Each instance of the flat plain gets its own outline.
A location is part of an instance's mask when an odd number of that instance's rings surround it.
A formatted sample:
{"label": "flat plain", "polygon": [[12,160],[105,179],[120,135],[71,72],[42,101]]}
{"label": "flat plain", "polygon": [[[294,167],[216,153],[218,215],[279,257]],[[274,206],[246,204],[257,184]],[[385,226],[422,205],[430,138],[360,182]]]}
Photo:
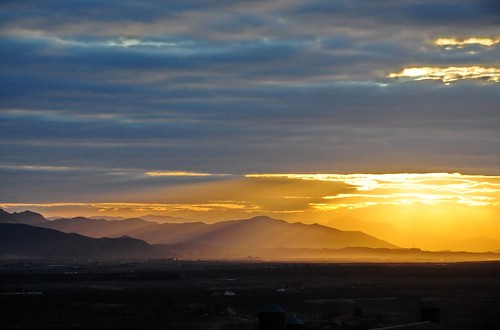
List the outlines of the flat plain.
{"label": "flat plain", "polygon": [[4,261],[0,265],[0,328],[5,329],[256,329],[258,312],[263,304],[275,303],[304,322],[306,329],[366,329],[419,322],[421,305],[431,303],[440,309],[440,325],[452,329],[500,329],[500,262],[437,263],[279,263],[248,261],[237,262],[161,260],[141,261]]}

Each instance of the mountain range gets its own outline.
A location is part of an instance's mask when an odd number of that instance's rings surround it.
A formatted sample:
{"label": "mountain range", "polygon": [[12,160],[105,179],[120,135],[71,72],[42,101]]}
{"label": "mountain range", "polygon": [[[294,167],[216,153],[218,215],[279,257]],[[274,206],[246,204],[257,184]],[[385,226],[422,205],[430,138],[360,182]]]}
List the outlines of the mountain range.
{"label": "mountain range", "polygon": [[69,234],[55,230],[24,224],[0,223],[0,257],[5,258],[99,258],[107,259],[110,258],[143,258],[150,257],[155,255],[153,247],[143,241],[128,237],[112,238],[102,238],[96,239],[73,233]]}
{"label": "mountain range", "polygon": [[[395,245],[360,231],[341,230],[317,224],[292,223],[263,216],[246,219],[231,220],[208,224],[201,222],[171,223],[159,223],[137,218],[119,220],[99,219],[80,217],[48,220],[40,214],[29,211],[17,213],[10,213],[0,210],[0,255],[22,255],[48,257],[87,257],[91,256],[104,258],[113,257],[175,257],[192,259],[203,258],[244,258],[248,256],[255,256],[265,258],[327,258],[340,258],[344,255],[356,256],[369,255],[375,258],[408,256],[413,261],[417,253],[422,258],[422,251],[417,249],[402,249]],[[485,255],[483,260],[498,259],[498,255]],[[445,255],[427,254],[425,258],[439,258]],[[473,259],[479,257],[479,254],[467,256]],[[355,254],[351,253],[353,248],[357,249]],[[14,229],[13,224],[21,227]]]}
{"label": "mountain range", "polygon": [[32,225],[40,225],[46,223],[47,219],[41,215],[41,214],[29,211],[9,213],[0,208],[0,223],[18,223]]}
{"label": "mountain range", "polygon": [[[292,223],[263,216],[246,219],[224,221],[212,224],[207,224],[200,222],[178,223],[157,223],[135,218],[120,220],[90,219],[85,217],[65,218],[50,221],[38,214],[37,221],[33,221],[34,213],[29,211],[10,214],[4,211],[0,218],[0,222],[24,223],[57,230],[68,233],[76,233],[95,238],[128,236],[143,240],[151,244],[201,244],[215,246],[242,248],[331,248],[358,247],[383,248],[397,248],[397,246],[359,231],[343,231],[316,224],[307,225],[302,223]],[[29,221],[24,221],[24,214]]]}

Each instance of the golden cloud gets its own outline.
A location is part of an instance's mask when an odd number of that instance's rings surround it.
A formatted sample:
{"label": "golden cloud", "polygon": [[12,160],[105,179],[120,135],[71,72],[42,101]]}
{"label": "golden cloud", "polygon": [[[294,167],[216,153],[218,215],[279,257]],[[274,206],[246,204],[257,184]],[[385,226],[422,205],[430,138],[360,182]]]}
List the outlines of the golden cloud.
{"label": "golden cloud", "polygon": [[377,205],[410,205],[417,203],[428,205],[448,204],[472,206],[495,206],[498,202],[500,191],[500,176],[464,175],[457,173],[400,173],[398,174],[250,174],[246,177],[255,178],[283,178],[294,180],[337,182],[352,186],[357,192],[323,196],[324,203],[312,202],[308,205],[315,209],[326,210],[335,210],[341,208],[354,209]]}
{"label": "golden cloud", "polygon": [[462,38],[452,37],[440,37],[434,40],[433,44],[440,47],[455,48],[462,48],[465,46],[472,46],[477,45],[485,47],[490,47],[494,46],[500,42],[500,37],[494,37],[479,36],[475,37]]}
{"label": "golden cloud", "polygon": [[491,82],[500,82],[500,67],[469,66],[434,67],[427,66],[425,67],[408,67],[398,72],[391,73],[386,77],[391,78],[409,78],[416,81],[423,80],[440,80],[444,83],[448,84],[455,81],[462,80],[468,80],[479,79]]}
{"label": "golden cloud", "polygon": [[101,214],[127,216],[138,216],[142,214],[173,214],[191,217],[201,216],[211,218],[239,216],[247,213],[261,214],[271,213],[275,214],[300,213],[306,214],[306,212],[363,209],[368,207],[381,206],[393,207],[422,206],[481,209],[497,213],[500,209],[500,176],[468,175],[457,173],[435,173],[351,174],[265,173],[263,174],[246,174],[244,180],[223,180],[224,182],[188,186],[185,191],[177,187],[168,194],[162,195],[160,203],[142,198],[143,203],[125,202],[10,204],[0,204],[0,207],[15,210],[30,208],[45,210],[53,215],[68,214],[70,209],[89,215],[95,214],[98,209]]}
{"label": "golden cloud", "polygon": [[79,207],[91,210],[96,210],[101,213],[122,211],[147,213],[156,212],[164,213],[168,212],[185,211],[204,212],[230,210],[244,210],[259,211],[260,207],[244,201],[229,201],[208,201],[204,203],[144,203],[122,202],[109,202],[81,203],[4,203],[0,204],[0,208],[28,208],[32,207],[41,208],[62,208],[67,207],[74,208]]}

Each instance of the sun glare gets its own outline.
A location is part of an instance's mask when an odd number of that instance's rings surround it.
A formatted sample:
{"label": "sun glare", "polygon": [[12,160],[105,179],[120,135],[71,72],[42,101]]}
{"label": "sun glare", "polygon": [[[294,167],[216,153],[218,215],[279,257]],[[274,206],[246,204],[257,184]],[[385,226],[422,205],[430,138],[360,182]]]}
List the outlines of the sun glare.
{"label": "sun glare", "polygon": [[338,182],[346,184],[356,191],[348,194],[344,193],[321,197],[325,200],[332,203],[311,203],[312,207],[323,210],[338,209],[343,207],[352,208],[358,208],[376,205],[410,205],[417,203],[429,205],[450,204],[473,206],[494,206],[498,204],[498,196],[500,192],[500,177],[494,176],[485,177],[485,176],[464,175],[457,173],[428,173],[424,174],[403,173],[399,174],[250,174],[246,177],[255,178],[285,178],[295,180]]}
{"label": "sun glare", "polygon": [[[48,216],[90,216],[139,217],[152,214],[210,222],[233,219],[242,219],[260,215],[266,215],[286,220],[329,225],[331,220],[342,217],[360,219],[388,224],[402,230],[395,233],[384,228],[352,227],[343,230],[360,230],[402,246],[411,246],[411,242],[418,241],[421,247],[440,249],[440,240],[450,240],[454,238],[497,237],[500,233],[500,176],[472,175],[449,173],[336,174],[330,173],[260,173],[245,175],[239,178],[235,176],[172,187],[166,190],[156,190],[146,197],[135,192],[130,195],[124,195],[123,202],[98,201],[90,203],[2,204],[0,207],[16,212],[28,209],[38,211]],[[159,176],[185,176],[189,173],[155,172]],[[422,238],[421,232],[428,232],[439,238]],[[133,202],[134,198],[140,198],[141,202]],[[331,224],[336,229],[337,224]]]}

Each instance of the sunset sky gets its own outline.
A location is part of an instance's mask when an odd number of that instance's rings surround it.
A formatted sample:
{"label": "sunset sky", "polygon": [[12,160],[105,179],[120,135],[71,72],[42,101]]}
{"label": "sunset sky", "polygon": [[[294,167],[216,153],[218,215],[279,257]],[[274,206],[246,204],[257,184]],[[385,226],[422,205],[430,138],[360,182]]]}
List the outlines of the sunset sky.
{"label": "sunset sky", "polygon": [[0,206],[8,211],[35,210],[47,216],[105,215],[110,216],[170,215],[209,221],[242,218],[263,214],[291,221],[330,223],[333,219],[353,219],[395,226],[407,233],[431,232],[439,236],[466,238],[484,236],[500,239],[500,2],[495,0],[399,1],[380,0],[300,1],[7,1],[0,2]]}

